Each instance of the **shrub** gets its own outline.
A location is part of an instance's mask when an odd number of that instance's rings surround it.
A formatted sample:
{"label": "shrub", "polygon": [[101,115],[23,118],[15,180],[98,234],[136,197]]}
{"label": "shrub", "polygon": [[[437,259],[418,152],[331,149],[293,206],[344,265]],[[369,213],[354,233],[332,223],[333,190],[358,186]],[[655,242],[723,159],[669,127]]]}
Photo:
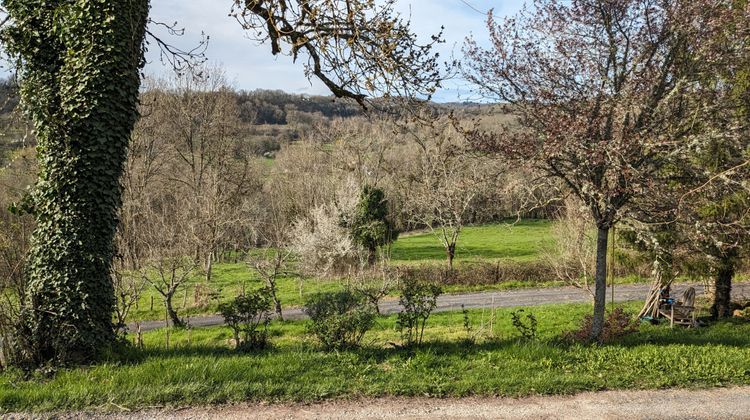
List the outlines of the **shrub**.
{"label": "shrub", "polygon": [[267,329],[269,324],[272,305],[272,298],[267,288],[236,297],[233,301],[219,305],[220,312],[224,318],[225,324],[232,329],[237,351],[250,351],[265,348],[268,343]]}
{"label": "shrub", "polygon": [[[628,313],[621,308],[616,308],[607,314],[601,338],[601,343],[610,343],[628,335],[637,332],[639,327],[639,321],[630,313]],[[587,315],[583,320],[580,327],[576,330],[566,333],[563,337],[568,340],[583,343],[589,342],[592,325],[592,315]]]}
{"label": "shrub", "polygon": [[309,332],[315,335],[322,344],[326,350],[336,350],[358,346],[364,335],[373,325],[376,313],[372,305],[367,303],[366,299],[361,295],[349,290],[318,293],[311,296],[305,303],[305,313],[309,316],[310,320],[308,327]]}
{"label": "shrub", "polygon": [[478,262],[457,266],[452,269],[439,265],[432,264],[404,267],[401,274],[405,278],[412,278],[416,280],[424,280],[429,279],[435,283],[442,285],[479,285],[500,284],[513,281],[536,282],[541,283],[555,278],[555,273],[551,266],[544,262],[527,262],[523,263],[511,262],[495,263]]}
{"label": "shrub", "polygon": [[531,311],[527,312],[523,309],[519,309],[519,310],[511,312],[511,316],[512,324],[521,335],[524,340],[530,341],[535,339],[537,335],[537,330],[538,322],[535,316]]}
{"label": "shrub", "polygon": [[397,326],[405,346],[419,345],[422,341],[423,335],[427,320],[436,306],[438,296],[442,294],[442,290],[439,286],[432,284],[420,282],[411,278],[407,278],[402,282],[401,295],[399,302],[403,309],[398,315]]}
{"label": "shrub", "polygon": [[342,218],[342,225],[350,229],[353,240],[367,251],[368,262],[372,264],[375,260],[378,248],[391,243],[397,239],[399,234],[389,216],[388,202],[382,189],[365,185],[360,194],[359,201],[351,216]]}
{"label": "shrub", "polygon": [[477,336],[471,323],[471,318],[470,320],[469,312],[462,303],[461,307],[463,319],[463,328],[467,336],[463,340],[465,345],[470,346],[475,344]]}
{"label": "shrub", "polygon": [[327,275],[343,273],[358,263],[361,256],[361,249],[352,238],[348,229],[341,225],[341,219],[348,211],[331,204],[324,204],[311,209],[308,217],[299,218],[294,224],[291,235],[291,248],[299,255],[302,268],[306,272],[318,275]]}

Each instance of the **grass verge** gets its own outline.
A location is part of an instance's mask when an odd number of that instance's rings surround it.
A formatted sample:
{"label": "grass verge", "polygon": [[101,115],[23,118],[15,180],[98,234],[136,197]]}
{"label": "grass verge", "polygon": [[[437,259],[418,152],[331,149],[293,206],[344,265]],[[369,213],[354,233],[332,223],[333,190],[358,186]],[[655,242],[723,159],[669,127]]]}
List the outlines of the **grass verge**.
{"label": "grass verge", "polygon": [[[375,328],[367,334],[363,348],[335,353],[325,353],[307,336],[303,322],[273,323],[272,348],[255,354],[239,355],[228,349],[229,330],[221,327],[171,332],[169,351],[165,347],[165,330],[145,334],[145,351],[132,353],[124,361],[61,371],[51,378],[23,379],[19,373],[12,371],[0,374],[0,412],[92,409],[113,411],[158,406],[183,406],[248,401],[314,401],[323,399],[386,396],[518,396],[534,394],[567,394],[590,390],[619,389],[647,389],[671,387],[708,387],[750,383],[750,323],[727,322],[692,330],[643,325],[640,331],[614,344],[593,347],[559,341],[559,332],[573,329],[584,315],[590,312],[590,305],[542,305],[532,309],[539,322],[538,340],[521,341],[510,322],[510,309],[484,310],[468,311],[471,331],[464,329],[464,313],[456,312],[435,314],[429,321],[424,346],[414,349],[395,348],[388,343],[399,343],[394,317],[381,318]],[[638,301],[624,305],[628,310],[637,310]]]}

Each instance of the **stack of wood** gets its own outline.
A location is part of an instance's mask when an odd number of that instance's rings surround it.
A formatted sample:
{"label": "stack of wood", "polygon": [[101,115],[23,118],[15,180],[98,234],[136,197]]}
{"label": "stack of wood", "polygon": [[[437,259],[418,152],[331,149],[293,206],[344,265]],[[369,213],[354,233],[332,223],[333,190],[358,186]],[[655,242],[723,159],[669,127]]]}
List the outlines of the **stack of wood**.
{"label": "stack of wood", "polygon": [[662,304],[662,299],[665,291],[668,291],[674,278],[667,281],[663,281],[662,276],[657,272],[646,300],[644,306],[637,317],[644,319],[656,319],[660,317],[660,307]]}

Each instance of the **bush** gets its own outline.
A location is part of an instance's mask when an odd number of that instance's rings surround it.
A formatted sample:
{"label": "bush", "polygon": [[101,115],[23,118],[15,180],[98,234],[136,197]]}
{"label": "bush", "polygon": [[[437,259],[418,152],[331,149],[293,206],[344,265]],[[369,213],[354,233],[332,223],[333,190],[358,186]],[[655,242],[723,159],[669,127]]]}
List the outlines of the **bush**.
{"label": "bush", "polygon": [[[621,308],[617,308],[607,314],[601,338],[601,343],[610,343],[628,335],[637,332],[639,327],[639,322],[632,314],[625,311]],[[566,340],[582,343],[586,343],[590,341],[593,317],[588,314],[583,320],[579,329],[567,333],[563,336]]]}
{"label": "bush", "polygon": [[351,217],[342,219],[342,224],[350,229],[353,240],[360,246],[367,250],[368,262],[372,264],[375,260],[378,248],[393,243],[397,238],[399,234],[389,216],[388,202],[382,189],[365,185],[360,194],[359,200]]}
{"label": "bush", "polygon": [[423,335],[427,320],[436,306],[438,296],[442,294],[442,290],[439,286],[432,284],[420,282],[411,278],[407,278],[402,282],[401,295],[399,302],[403,309],[398,315],[397,326],[405,346],[419,345],[422,341]]}
{"label": "bush", "polygon": [[310,320],[308,327],[309,332],[315,335],[322,344],[326,350],[336,350],[358,346],[366,332],[372,327],[376,314],[375,308],[361,295],[349,290],[318,293],[311,296],[305,303],[305,313],[309,316]]}
{"label": "bush", "polygon": [[458,266],[451,269],[441,265],[432,264],[404,267],[401,272],[403,277],[418,280],[428,280],[441,285],[481,285],[500,284],[515,281],[520,281],[534,283],[540,283],[555,279],[554,269],[549,264],[542,262],[527,262],[523,263],[509,262],[498,263],[478,262]]}
{"label": "bush", "polygon": [[523,339],[531,341],[535,339],[537,335],[537,328],[538,322],[534,314],[530,311],[526,313],[524,309],[519,309],[519,310],[511,312],[511,316],[512,324],[521,335]]}
{"label": "bush", "polygon": [[355,242],[351,236],[349,230],[341,225],[342,214],[347,214],[349,210],[339,208],[332,204],[324,204],[311,209],[308,216],[299,219],[295,222],[291,234],[291,248],[299,255],[302,269],[306,272],[317,276],[344,273],[358,264],[361,256],[361,249]]}
{"label": "bush", "polygon": [[219,311],[224,318],[225,324],[232,329],[237,351],[250,351],[265,348],[268,343],[268,337],[267,330],[270,319],[272,304],[271,293],[266,289],[262,289],[239,296],[229,303],[222,303],[219,307]]}

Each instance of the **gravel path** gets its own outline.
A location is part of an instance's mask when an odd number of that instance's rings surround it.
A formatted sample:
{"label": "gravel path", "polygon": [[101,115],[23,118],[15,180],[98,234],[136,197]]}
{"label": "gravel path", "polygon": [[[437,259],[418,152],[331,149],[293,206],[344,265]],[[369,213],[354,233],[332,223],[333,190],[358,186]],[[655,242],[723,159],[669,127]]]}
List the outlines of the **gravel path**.
{"label": "gravel path", "polygon": [[[436,312],[459,310],[462,304],[467,308],[520,307],[559,303],[583,303],[590,302],[591,298],[588,292],[572,287],[556,287],[554,288],[525,289],[502,291],[455,294],[443,295],[439,297]],[[648,284],[615,285],[614,297],[616,302],[621,302],[645,299],[650,287]],[[223,324],[223,319],[217,315],[190,317],[190,324],[194,327],[214,326]],[[401,309],[395,299],[381,301],[380,309],[382,314],[391,314],[397,312]],[[732,292],[735,296],[750,295],[750,283],[736,283]],[[300,308],[289,308],[284,311],[284,318],[291,320],[301,319],[305,317]],[[141,323],[141,330],[146,331],[163,327],[165,321],[145,321]],[[676,284],[673,288],[673,294],[678,295],[691,284]],[[699,295],[703,290],[703,285],[693,284]],[[611,292],[608,288],[607,300],[609,303]],[[135,331],[135,325],[130,324],[130,329]]]}
{"label": "gravel path", "polygon": [[[736,387],[702,390],[672,390],[587,392],[571,396],[537,396],[517,399],[513,398],[465,398],[461,399],[395,398],[371,399],[348,401],[331,401],[309,405],[299,404],[243,404],[180,409],[152,410],[114,415],[98,415],[99,418],[130,419],[367,419],[512,419],[520,418],[537,419],[698,419],[741,419],[750,417],[750,387]],[[90,413],[68,413],[61,418],[93,417]]]}

